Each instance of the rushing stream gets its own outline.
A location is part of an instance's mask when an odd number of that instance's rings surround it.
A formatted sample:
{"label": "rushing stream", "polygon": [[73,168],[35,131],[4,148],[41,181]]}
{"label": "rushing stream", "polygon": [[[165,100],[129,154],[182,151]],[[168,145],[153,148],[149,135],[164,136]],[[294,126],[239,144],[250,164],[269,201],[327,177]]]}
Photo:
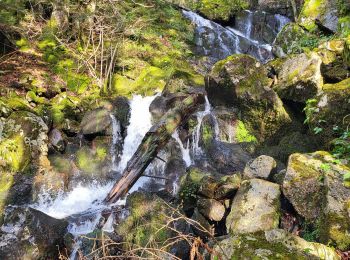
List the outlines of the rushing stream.
{"label": "rushing stream", "polygon": [[[247,53],[264,62],[272,58],[271,44],[278,31],[290,20],[279,15],[267,15],[266,13],[246,11],[237,18],[233,26],[224,27],[189,11],[183,11],[184,16],[192,21],[196,26],[196,40],[197,50],[199,54],[210,57],[214,60],[222,59],[234,53]],[[122,199],[114,205],[105,205],[103,201],[115,182],[113,181],[102,183],[96,180],[86,184],[77,181],[69,191],[65,192],[61,191],[55,198],[51,197],[49,191],[43,191],[38,201],[33,207],[55,218],[67,218],[70,222],[68,231],[76,237],[76,246],[70,258],[75,260],[75,255],[79,246],[79,235],[91,233],[98,226],[103,210],[110,210],[116,205],[122,205],[126,202]],[[116,174],[120,174],[125,168],[146,133],[152,127],[151,116],[148,108],[157,95],[146,97],[135,95],[130,102],[131,113],[128,127],[121,154],[117,154],[116,146],[122,139],[120,122],[112,115],[110,116],[112,129],[112,139],[110,148],[111,164],[111,171]],[[187,167],[194,163],[195,156],[199,155],[203,152],[200,146],[200,139],[202,122],[205,116],[212,116],[214,124],[216,139],[219,135],[219,126],[207,97],[204,110],[196,113],[197,125],[192,134],[191,141],[187,140],[185,144],[181,141],[177,130],[173,135],[181,150],[183,159]],[[130,193],[141,188],[146,188],[155,183],[160,190],[164,185],[164,180],[150,178],[146,176],[140,178],[130,191]],[[163,174],[165,163],[156,159],[146,170],[147,175],[157,176]],[[268,31],[267,35],[257,33],[256,27],[257,19],[265,19],[267,27],[264,31]],[[110,214],[103,227],[105,231],[113,231],[114,215]],[[173,193],[178,190],[177,183],[174,182]],[[161,156],[166,159],[166,155]]]}

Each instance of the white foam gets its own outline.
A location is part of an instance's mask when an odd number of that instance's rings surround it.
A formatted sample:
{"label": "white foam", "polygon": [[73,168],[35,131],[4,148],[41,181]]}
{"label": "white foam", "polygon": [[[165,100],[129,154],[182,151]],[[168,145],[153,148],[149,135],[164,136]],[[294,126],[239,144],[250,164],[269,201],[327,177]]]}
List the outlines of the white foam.
{"label": "white foam", "polygon": [[91,184],[85,185],[78,183],[70,192],[65,192],[61,191],[56,198],[52,199],[50,196],[49,191],[44,191],[39,196],[39,200],[37,204],[32,207],[43,212],[48,215],[58,219],[62,219],[62,218],[89,210],[100,210],[106,207],[102,202],[106,196],[113,186],[113,182],[106,184],[100,184],[96,181]]}
{"label": "white foam", "polygon": [[128,125],[127,135],[125,139],[124,144],[121,160],[118,167],[119,171],[123,171],[127,165],[127,163],[135,152],[142,140],[144,136],[152,126],[151,119],[151,115],[149,111],[149,107],[151,103],[155,98],[156,96],[143,97],[140,95],[134,95],[130,104],[131,109],[130,122],[129,127]]}

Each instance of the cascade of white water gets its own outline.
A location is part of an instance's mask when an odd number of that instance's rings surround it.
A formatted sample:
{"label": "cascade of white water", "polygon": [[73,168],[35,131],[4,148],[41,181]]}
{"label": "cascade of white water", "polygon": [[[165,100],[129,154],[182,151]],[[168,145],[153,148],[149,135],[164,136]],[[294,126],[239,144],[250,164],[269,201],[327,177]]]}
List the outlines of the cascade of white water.
{"label": "cascade of white water", "polygon": [[212,108],[208,99],[206,95],[205,98],[205,107],[204,111],[201,111],[196,113],[197,119],[197,124],[193,132],[192,137],[193,142],[192,145],[192,151],[194,155],[199,155],[203,152],[200,146],[201,126],[202,126],[203,118],[207,115],[211,115],[213,119],[214,127],[214,138],[218,140],[219,132],[219,127],[217,119],[214,113],[212,113]]}
{"label": "cascade of white water", "polygon": [[192,161],[190,156],[189,139],[185,148],[179,136],[179,134],[177,130],[176,130],[173,135],[173,138],[176,140],[180,147],[182,153],[182,157],[185,162],[187,167],[191,165],[192,163]]}
{"label": "cascade of white water", "polygon": [[151,127],[152,126],[151,119],[151,115],[149,111],[149,107],[151,103],[155,98],[156,96],[143,97],[140,95],[135,95],[132,99],[130,105],[131,108],[130,121],[127,131],[127,135],[125,139],[122,153],[121,160],[118,166],[118,169],[121,173],[127,165],[127,163],[130,159],[134,153],[141,142],[144,136]]}
{"label": "cascade of white water", "polygon": [[253,12],[249,10],[246,10],[244,11],[248,13],[246,21],[246,28],[245,37],[249,39],[251,39],[252,27],[253,23],[252,19],[253,21]]}
{"label": "cascade of white water", "polygon": [[[91,218],[69,224],[68,231],[76,236],[89,233],[93,231],[98,223],[101,216],[101,211],[114,205],[106,205],[102,202],[110,190],[113,186],[114,182],[104,183],[99,183],[97,180],[90,184],[76,183],[70,191],[66,192],[62,191],[54,198],[52,198],[49,191],[42,191],[36,204],[31,206],[55,218],[61,219],[73,215],[84,212],[91,213]],[[124,143],[123,154],[119,166],[116,162],[111,166],[123,170],[131,157],[141,142],[144,135],[151,126],[151,115],[149,111],[149,105],[154,100],[155,96],[150,97],[134,96],[130,103],[131,111],[130,124],[127,131],[127,136]],[[111,150],[112,156],[115,154],[115,145],[120,137],[120,126],[115,118],[111,116],[113,131],[113,138]],[[114,219],[109,219],[105,225],[105,229],[110,229]],[[133,188],[133,190],[142,185],[138,181]],[[126,202],[121,200],[116,203],[118,205],[123,204]]]}
{"label": "cascade of white water", "polygon": [[113,114],[110,114],[110,116],[112,124],[112,144],[110,149],[110,153],[112,157],[112,167],[111,167],[113,171],[117,171],[118,167],[116,161],[117,156],[116,151],[116,147],[117,143],[121,140],[121,127],[119,122]]}

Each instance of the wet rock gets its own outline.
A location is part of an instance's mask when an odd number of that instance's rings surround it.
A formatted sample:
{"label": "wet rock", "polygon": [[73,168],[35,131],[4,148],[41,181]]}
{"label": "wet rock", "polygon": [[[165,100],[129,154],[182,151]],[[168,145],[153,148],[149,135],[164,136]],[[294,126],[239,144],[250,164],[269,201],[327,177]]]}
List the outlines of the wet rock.
{"label": "wet rock", "polygon": [[192,227],[195,233],[201,237],[206,238],[214,234],[214,231],[212,226],[204,216],[199,212],[197,208],[196,208],[191,218],[192,219],[200,224],[203,227],[201,227],[197,225],[193,225],[193,227]]}
{"label": "wet rock", "polygon": [[167,100],[166,98],[162,96],[157,96],[150,105],[149,109],[151,114],[154,121],[158,121],[166,112],[167,110]]}
{"label": "wet rock", "polygon": [[[293,8],[291,2],[287,2],[282,0],[259,0],[258,3],[258,9],[269,13],[276,14],[280,14],[292,18],[294,17]],[[296,8],[300,8],[299,4]]]}
{"label": "wet rock", "polygon": [[234,198],[232,205],[231,211],[226,220],[227,230],[231,233],[236,234],[253,233],[259,231],[271,230],[278,227],[279,222],[280,198],[280,192],[279,185],[260,179],[252,179],[247,181],[242,182],[241,186]]}
{"label": "wet rock", "polygon": [[186,173],[186,165],[183,159],[178,157],[172,157],[167,160],[164,171],[164,176],[169,179],[167,179],[166,182],[166,190],[171,194],[176,195],[179,189],[180,184],[180,180]]}
{"label": "wet rock", "polygon": [[219,242],[214,248],[215,251],[224,258],[235,259],[249,259],[253,256],[259,259],[318,259],[329,259],[340,260],[340,258],[334,249],[318,243],[309,242],[297,236],[280,229],[275,229],[267,231],[254,233],[255,234],[244,234],[231,236]]}
{"label": "wet rock", "polygon": [[238,171],[243,171],[245,165],[251,158],[249,154],[243,150],[239,144],[231,144],[218,141],[212,140],[207,150],[208,157],[210,158],[212,166],[216,168],[218,172],[222,174],[226,174],[231,173]]}
{"label": "wet rock", "polygon": [[266,180],[270,178],[270,177],[277,165],[275,160],[271,156],[261,155],[255,159],[248,162],[243,172],[243,178],[247,179],[256,178],[264,179]]}
{"label": "wet rock", "polygon": [[224,205],[217,201],[213,199],[211,199],[199,198],[197,202],[198,211],[204,216],[208,219],[214,221],[221,221],[224,216],[225,212],[225,208]]}
{"label": "wet rock", "polygon": [[274,85],[273,88],[278,94],[282,98],[290,100],[297,102],[305,102],[309,99],[314,97],[322,90],[323,80],[321,75],[320,68],[322,61],[320,57],[315,53],[313,52],[309,54],[301,53],[303,54],[289,56],[282,64],[279,71],[277,71],[277,75],[278,79],[277,84]]}
{"label": "wet rock", "polygon": [[57,220],[41,212],[34,209],[11,206],[7,208],[0,234],[2,242],[0,246],[0,257],[3,259],[28,259],[49,258],[58,259],[58,248],[63,248],[63,238],[67,228],[68,222],[64,220]]}
{"label": "wet rock", "polygon": [[206,88],[211,105],[217,106],[238,107],[242,116],[242,120],[250,131],[254,133],[258,140],[263,140],[273,135],[283,126],[288,124],[292,121],[283,106],[282,102],[274,91],[270,87],[273,81],[266,76],[268,74],[266,68],[250,56],[241,54],[231,56],[226,59],[216,63],[208,77],[206,84]]}
{"label": "wet rock", "polygon": [[62,131],[61,133],[56,127],[49,132],[49,149],[52,149],[50,150],[60,152],[63,153],[66,147],[66,142],[64,138]]}

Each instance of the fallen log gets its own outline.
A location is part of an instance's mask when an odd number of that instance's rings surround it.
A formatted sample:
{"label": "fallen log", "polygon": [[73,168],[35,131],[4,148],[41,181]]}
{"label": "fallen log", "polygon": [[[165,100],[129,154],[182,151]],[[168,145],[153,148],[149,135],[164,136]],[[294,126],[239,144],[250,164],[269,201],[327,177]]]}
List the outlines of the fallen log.
{"label": "fallen log", "polygon": [[144,137],[141,143],[132,157],[129,161],[126,168],[124,170],[121,178],[113,187],[105,199],[106,202],[111,203],[115,202],[122,196],[126,195],[127,193],[134,184],[141,176],[148,166],[157,155],[160,150],[165,146],[178,126],[187,120],[188,116],[192,114],[200,103],[204,103],[204,96],[202,92],[195,92],[197,93],[192,93],[174,108],[169,111],[162,117],[160,121],[151,127]]}

